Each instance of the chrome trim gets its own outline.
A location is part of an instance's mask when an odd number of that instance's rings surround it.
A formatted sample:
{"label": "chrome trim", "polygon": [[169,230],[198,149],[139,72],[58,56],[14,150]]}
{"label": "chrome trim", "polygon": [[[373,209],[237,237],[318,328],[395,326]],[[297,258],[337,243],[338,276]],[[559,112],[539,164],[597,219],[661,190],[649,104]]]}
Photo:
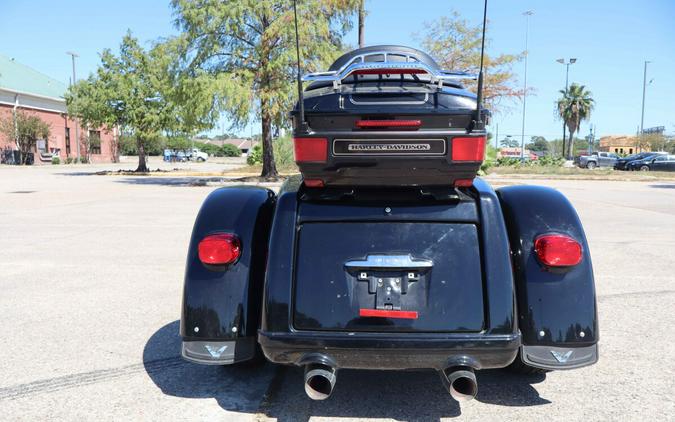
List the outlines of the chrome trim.
{"label": "chrome trim", "polygon": [[598,344],[588,346],[578,347],[530,346],[525,345],[521,346],[521,354],[522,360],[526,365],[542,369],[557,370],[575,369],[595,364],[598,360]]}
{"label": "chrome trim", "polygon": [[[444,81],[449,81],[467,79],[477,80],[477,75],[464,72],[455,72],[451,71],[434,69],[419,60],[415,55],[395,52],[380,52],[378,51],[356,56],[351,60],[336,71],[332,71],[316,72],[307,74],[302,77],[302,81],[317,82],[323,81],[333,83],[333,88],[337,90],[342,81],[356,71],[361,70],[391,69],[410,70],[421,70],[430,75],[432,83],[438,84],[438,89],[442,88]],[[366,58],[372,56],[383,56],[384,60],[381,62],[365,62]],[[389,55],[405,57],[405,61],[389,62],[387,59]]]}
{"label": "chrome trim", "polygon": [[345,262],[345,267],[351,269],[360,268],[383,269],[428,269],[433,267],[433,261],[425,259],[414,258],[409,254],[407,255],[367,255],[366,260],[353,260]]}
{"label": "chrome trim", "polygon": [[355,101],[353,98],[353,93],[349,95],[349,100],[352,104],[357,105],[421,105],[427,103],[429,96],[429,92],[423,94],[425,94],[424,100],[408,101],[392,101],[388,102],[384,101]]}
{"label": "chrome trim", "polygon": [[[346,156],[350,157],[361,156],[369,156],[373,157],[380,156],[385,156],[389,157],[394,156],[406,156],[410,157],[415,156],[444,156],[447,151],[447,144],[445,139],[401,138],[394,138],[384,139],[376,138],[372,139],[368,138],[337,138],[332,140],[332,152],[334,156]],[[366,153],[362,154],[356,153],[336,153],[335,146],[337,141],[342,142],[367,141],[372,141],[375,143],[385,141],[395,141],[393,142],[402,141],[425,142],[442,142],[443,146],[443,152],[441,153],[398,153],[385,153],[381,154],[373,153]]]}

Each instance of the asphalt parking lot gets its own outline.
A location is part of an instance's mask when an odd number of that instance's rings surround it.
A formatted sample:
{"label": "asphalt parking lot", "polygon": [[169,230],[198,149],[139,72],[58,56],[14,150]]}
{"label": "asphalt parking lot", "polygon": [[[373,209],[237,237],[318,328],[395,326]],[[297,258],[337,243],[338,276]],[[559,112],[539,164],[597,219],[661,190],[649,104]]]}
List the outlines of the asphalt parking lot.
{"label": "asphalt parking lot", "polygon": [[[214,187],[192,185],[187,177],[99,176],[88,174],[101,166],[54,166],[23,168],[0,166],[0,310],[4,320],[0,340],[0,420],[271,420],[286,421],[329,420],[449,420],[454,418],[490,420],[675,420],[675,333],[675,182],[558,181],[533,181],[560,189],[575,205],[586,228],[594,264],[600,316],[600,362],[593,367],[532,377],[517,376],[500,370],[478,373],[479,393],[475,401],[459,405],[450,399],[434,372],[389,372],[341,371],[334,395],[325,402],[312,402],[303,394],[301,370],[268,365],[257,368],[226,368],[189,364],[179,358],[178,323],[186,248],[194,218],[202,201]],[[236,166],[226,162],[209,165],[216,169]]]}

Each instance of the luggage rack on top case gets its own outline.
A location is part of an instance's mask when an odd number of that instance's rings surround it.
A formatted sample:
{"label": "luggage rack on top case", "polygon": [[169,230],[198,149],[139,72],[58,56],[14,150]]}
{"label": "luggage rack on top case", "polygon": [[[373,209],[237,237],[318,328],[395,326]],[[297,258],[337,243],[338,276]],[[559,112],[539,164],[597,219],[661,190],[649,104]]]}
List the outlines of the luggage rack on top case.
{"label": "luggage rack on top case", "polygon": [[[302,80],[310,82],[331,82],[334,89],[338,90],[343,80],[353,75],[377,75],[394,74],[401,75],[408,74],[412,75],[423,74],[429,75],[431,84],[436,84],[440,90],[445,82],[467,79],[477,80],[477,75],[464,72],[442,70],[421,61],[414,54],[397,52],[376,51],[357,55],[339,69],[312,73],[303,76]],[[397,59],[389,61],[390,57]],[[380,58],[383,60],[370,60]]]}

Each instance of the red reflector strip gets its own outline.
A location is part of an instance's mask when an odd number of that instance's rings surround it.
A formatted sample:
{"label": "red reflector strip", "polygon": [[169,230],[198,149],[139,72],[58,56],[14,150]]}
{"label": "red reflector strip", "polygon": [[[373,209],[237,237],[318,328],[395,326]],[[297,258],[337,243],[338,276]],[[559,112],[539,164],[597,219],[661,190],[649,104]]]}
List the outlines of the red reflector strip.
{"label": "red reflector strip", "polygon": [[296,162],[317,162],[321,163],[327,161],[328,141],[326,138],[294,138],[294,157]]}
{"label": "red reflector strip", "polygon": [[452,138],[451,144],[452,152],[452,161],[483,161],[485,150],[485,137],[481,136],[482,137],[458,137]]}
{"label": "red reflector strip", "polygon": [[471,187],[473,184],[473,179],[456,179],[454,182],[454,186],[457,187]]}
{"label": "red reflector strip", "polygon": [[393,69],[389,68],[387,69],[363,69],[354,71],[352,74],[363,75],[372,75],[395,74],[424,74],[429,72],[422,69]]}
{"label": "red reflector strip", "polygon": [[581,244],[569,236],[557,234],[550,234],[541,236],[536,238],[534,248],[536,254],[541,263],[550,267],[565,267],[574,266],[580,263],[582,259],[582,249]]}
{"label": "red reflector strip", "polygon": [[359,128],[387,127],[399,127],[418,128],[422,125],[420,120],[357,120],[355,125]]}
{"label": "red reflector strip", "polygon": [[359,313],[360,317],[374,317],[387,318],[410,319],[418,319],[418,311],[404,311],[390,310],[368,309],[360,309]]}
{"label": "red reflector strip", "polygon": [[317,187],[324,187],[324,181],[321,179],[304,179],[304,182],[305,186],[310,187],[316,188]]}

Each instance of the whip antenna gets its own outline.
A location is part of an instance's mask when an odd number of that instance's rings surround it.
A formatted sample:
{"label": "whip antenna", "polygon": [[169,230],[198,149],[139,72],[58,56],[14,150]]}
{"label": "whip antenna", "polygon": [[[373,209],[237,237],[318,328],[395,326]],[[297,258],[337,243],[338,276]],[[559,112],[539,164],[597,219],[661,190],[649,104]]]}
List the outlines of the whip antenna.
{"label": "whip antenna", "polygon": [[482,120],[481,112],[483,96],[483,69],[484,59],[485,39],[487,16],[487,6],[488,0],[484,0],[484,5],[482,31],[481,46],[480,65],[478,77],[477,94],[477,98],[476,113],[474,129],[484,129],[484,123]]}
{"label": "whip antenna", "polygon": [[300,51],[298,29],[297,6],[297,0],[293,0],[293,4],[295,31],[296,54],[297,66],[297,87],[298,91],[299,111],[298,122],[299,120],[299,131],[306,132],[307,130],[307,125],[305,121],[304,103],[303,84],[302,86],[301,72]]}

